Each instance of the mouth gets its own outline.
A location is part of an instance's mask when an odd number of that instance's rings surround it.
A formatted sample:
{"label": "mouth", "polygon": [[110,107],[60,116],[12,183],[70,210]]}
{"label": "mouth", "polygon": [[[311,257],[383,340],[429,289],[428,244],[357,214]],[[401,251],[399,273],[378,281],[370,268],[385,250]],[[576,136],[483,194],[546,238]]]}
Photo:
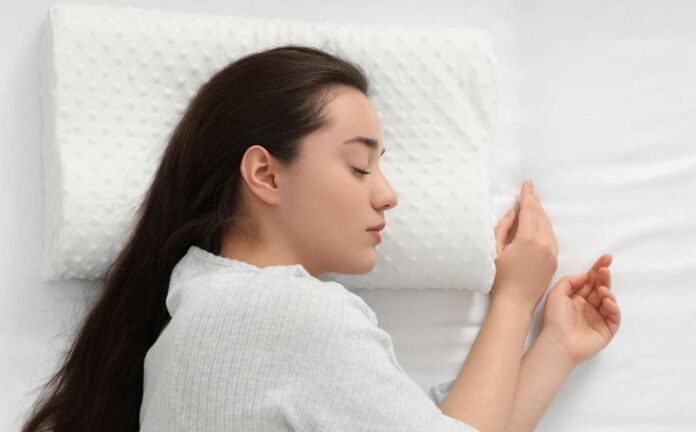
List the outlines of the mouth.
{"label": "mouth", "polygon": [[367,230],[367,231],[377,243],[381,243],[381,235],[379,231],[377,230]]}
{"label": "mouth", "polygon": [[370,231],[381,231],[386,225],[383,221],[381,224],[371,227],[366,230]]}

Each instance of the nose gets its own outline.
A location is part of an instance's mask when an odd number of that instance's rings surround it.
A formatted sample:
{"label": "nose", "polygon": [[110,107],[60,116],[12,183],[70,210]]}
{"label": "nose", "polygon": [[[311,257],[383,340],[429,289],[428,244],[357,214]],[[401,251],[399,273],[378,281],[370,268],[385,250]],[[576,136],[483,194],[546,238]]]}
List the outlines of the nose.
{"label": "nose", "polygon": [[380,177],[381,181],[378,181],[376,185],[376,191],[373,200],[373,206],[377,209],[381,210],[385,208],[395,208],[399,200],[398,196],[389,183],[385,176],[380,172]]}

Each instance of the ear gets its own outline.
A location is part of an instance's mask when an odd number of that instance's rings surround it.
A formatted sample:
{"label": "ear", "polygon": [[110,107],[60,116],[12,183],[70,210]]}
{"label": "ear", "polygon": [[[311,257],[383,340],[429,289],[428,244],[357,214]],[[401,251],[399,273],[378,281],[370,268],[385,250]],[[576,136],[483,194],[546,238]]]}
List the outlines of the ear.
{"label": "ear", "polygon": [[240,165],[240,173],[250,192],[262,201],[270,205],[278,204],[280,190],[279,186],[282,173],[279,162],[263,147],[259,145],[255,145],[248,148],[242,158]]}

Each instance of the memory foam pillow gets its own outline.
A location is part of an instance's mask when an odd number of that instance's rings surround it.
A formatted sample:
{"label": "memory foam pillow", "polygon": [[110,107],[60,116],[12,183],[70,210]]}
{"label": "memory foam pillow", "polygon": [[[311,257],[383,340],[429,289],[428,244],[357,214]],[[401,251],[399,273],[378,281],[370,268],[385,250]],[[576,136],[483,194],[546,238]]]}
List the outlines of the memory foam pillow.
{"label": "memory foam pillow", "polygon": [[495,272],[494,218],[490,193],[490,154],[497,104],[496,62],[489,33],[480,29],[318,23],[296,20],[226,16],[113,6],[60,2],[51,6],[42,46],[41,67],[43,118],[42,152],[44,172],[44,240],[41,269],[43,279],[102,279],[108,266],[125,244],[137,207],[151,181],[167,139],[195,92],[219,69],[249,53],[291,43],[317,47],[356,62],[366,71],[376,94],[369,97],[379,115],[388,154],[381,161],[383,172],[400,198],[398,207],[385,213],[387,227],[383,232],[383,242],[376,247],[380,260],[368,275],[323,274],[322,280],[333,280],[354,288],[456,288],[489,292]]}

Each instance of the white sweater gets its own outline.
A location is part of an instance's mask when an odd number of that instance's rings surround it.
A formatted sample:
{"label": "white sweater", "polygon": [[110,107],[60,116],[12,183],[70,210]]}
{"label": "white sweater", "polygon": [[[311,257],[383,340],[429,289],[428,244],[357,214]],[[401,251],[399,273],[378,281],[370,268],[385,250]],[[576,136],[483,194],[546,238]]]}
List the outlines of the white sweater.
{"label": "white sweater", "polygon": [[391,337],[378,326],[375,313],[361,298],[337,282],[325,282],[311,276],[301,264],[260,267],[214,254],[192,245],[173,270],[166,303],[171,319],[145,357],[144,370],[144,395],[140,412],[141,431],[195,431],[272,432],[276,431],[339,432],[443,432],[447,431],[478,432],[475,428],[443,414],[438,407],[406,373],[395,358]]}

